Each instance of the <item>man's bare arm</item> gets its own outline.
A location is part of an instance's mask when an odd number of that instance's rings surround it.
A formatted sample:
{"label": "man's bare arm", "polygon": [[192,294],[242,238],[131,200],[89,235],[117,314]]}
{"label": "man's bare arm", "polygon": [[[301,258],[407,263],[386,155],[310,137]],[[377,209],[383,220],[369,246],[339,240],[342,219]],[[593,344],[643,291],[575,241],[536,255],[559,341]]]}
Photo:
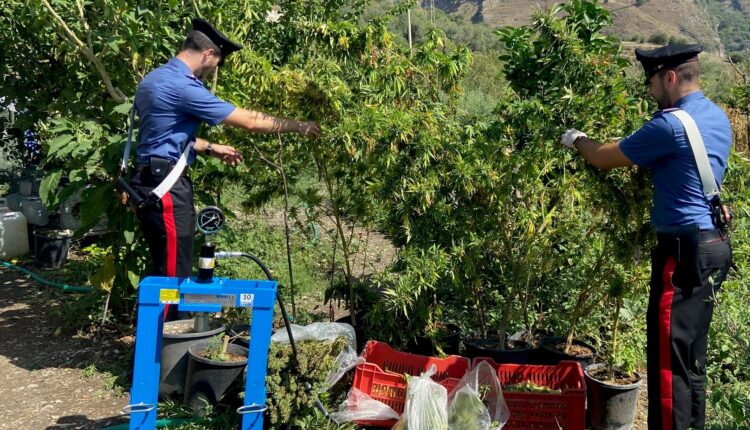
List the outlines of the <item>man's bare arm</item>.
{"label": "man's bare arm", "polygon": [[303,136],[318,136],[320,132],[320,128],[317,123],[310,121],[300,121],[291,119],[279,118],[260,112],[248,110],[241,108],[236,108],[222,123],[235,127],[242,128],[255,133],[297,133]]}
{"label": "man's bare arm", "polygon": [[608,170],[619,167],[627,167],[635,165],[622,151],[620,147],[620,142],[605,144],[601,144],[586,137],[580,137],[575,141],[574,145],[584,158],[596,167],[602,170]]}

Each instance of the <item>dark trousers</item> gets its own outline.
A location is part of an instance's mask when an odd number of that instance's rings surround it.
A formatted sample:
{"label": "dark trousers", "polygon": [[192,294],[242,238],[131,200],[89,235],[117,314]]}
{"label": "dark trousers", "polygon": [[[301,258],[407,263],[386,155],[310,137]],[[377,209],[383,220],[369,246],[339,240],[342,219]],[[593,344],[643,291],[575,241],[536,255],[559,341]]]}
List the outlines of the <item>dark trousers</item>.
{"label": "dark trousers", "polygon": [[652,268],[651,285],[647,316],[648,428],[652,430],[685,430],[689,428],[701,429],[705,428],[705,375],[708,332],[713,313],[714,295],[724,280],[731,265],[732,257],[729,241],[716,231],[702,233],[695,230],[689,234],[659,235],[658,243],[652,254]]}
{"label": "dark trousers", "polygon": [[[192,183],[187,176],[182,176],[162,199],[154,204],[138,209],[137,215],[151,254],[152,266],[151,275],[157,276],[188,277],[192,271],[193,247],[195,224]],[[155,177],[147,167],[136,173],[131,180],[131,186],[144,196],[161,183],[163,177]],[[167,306],[165,313],[167,320],[174,320],[177,316],[176,306]]]}

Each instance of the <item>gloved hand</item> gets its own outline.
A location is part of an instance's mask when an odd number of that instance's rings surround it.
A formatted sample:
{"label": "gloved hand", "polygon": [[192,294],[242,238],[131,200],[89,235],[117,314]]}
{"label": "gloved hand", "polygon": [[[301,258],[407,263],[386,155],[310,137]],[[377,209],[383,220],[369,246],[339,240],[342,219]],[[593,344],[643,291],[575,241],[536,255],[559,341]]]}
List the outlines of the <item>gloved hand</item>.
{"label": "gloved hand", "polygon": [[560,143],[572,149],[575,149],[574,142],[580,137],[586,137],[588,135],[576,129],[571,128],[566,130],[560,137]]}
{"label": "gloved hand", "polygon": [[305,137],[316,137],[320,135],[321,130],[319,124],[313,121],[297,121],[298,129],[298,135]]}

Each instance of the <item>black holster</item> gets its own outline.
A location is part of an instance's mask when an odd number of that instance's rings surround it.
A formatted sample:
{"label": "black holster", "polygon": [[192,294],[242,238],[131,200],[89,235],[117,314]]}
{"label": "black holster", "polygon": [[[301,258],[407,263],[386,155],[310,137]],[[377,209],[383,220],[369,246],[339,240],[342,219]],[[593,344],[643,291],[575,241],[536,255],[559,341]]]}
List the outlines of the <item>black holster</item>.
{"label": "black holster", "polygon": [[138,191],[131,187],[127,180],[121,176],[115,181],[115,187],[118,192],[123,193],[127,196],[127,203],[135,210],[143,205],[145,199]]}
{"label": "black holster", "polygon": [[683,288],[690,288],[701,285],[701,267],[699,255],[700,230],[694,226],[677,229],[673,232],[667,233],[657,233],[657,248],[662,252],[674,258],[677,263],[672,279],[674,284]]}

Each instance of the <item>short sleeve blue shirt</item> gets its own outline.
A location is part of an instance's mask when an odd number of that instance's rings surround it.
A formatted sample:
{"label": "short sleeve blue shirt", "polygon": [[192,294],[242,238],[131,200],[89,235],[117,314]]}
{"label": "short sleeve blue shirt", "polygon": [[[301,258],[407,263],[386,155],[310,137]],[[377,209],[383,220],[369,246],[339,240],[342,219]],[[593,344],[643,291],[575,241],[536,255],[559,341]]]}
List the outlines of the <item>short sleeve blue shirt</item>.
{"label": "short sleeve blue shirt", "polygon": [[[621,142],[620,147],[625,156],[638,166],[650,169],[654,187],[654,200],[651,215],[651,222],[657,231],[666,231],[673,227],[696,225],[703,229],[714,229],[710,214],[710,206],[704,195],[695,160],[682,123],[674,115],[659,110],[644,126]],[[732,141],[732,133],[730,123],[723,111],[698,91],[685,96],[676,102],[673,107],[682,109],[692,116],[697,125],[703,140],[713,173],[720,186],[722,182]]]}
{"label": "short sleeve blue shirt", "polygon": [[[177,161],[186,145],[194,143],[196,130],[202,121],[214,126],[222,122],[235,108],[232,104],[223,101],[208,91],[200,80],[195,77],[189,67],[178,58],[172,58],[168,63],[150,72],[141,83],[136,91],[135,104],[139,117],[139,132],[137,150],[137,163],[147,164],[151,155]],[[195,158],[195,150],[191,148],[188,162],[192,163]]]}

